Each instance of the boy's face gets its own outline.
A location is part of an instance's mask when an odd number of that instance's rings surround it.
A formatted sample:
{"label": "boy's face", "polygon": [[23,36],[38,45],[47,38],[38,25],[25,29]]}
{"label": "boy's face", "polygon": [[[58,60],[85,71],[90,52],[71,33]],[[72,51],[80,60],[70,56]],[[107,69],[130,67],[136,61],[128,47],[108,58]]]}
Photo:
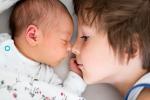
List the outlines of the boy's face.
{"label": "boy's face", "polygon": [[65,17],[63,18],[59,18],[57,22],[57,24],[53,24],[53,27],[47,30],[46,29],[46,33],[44,33],[42,41],[40,47],[40,51],[43,57],[42,58],[44,59],[42,59],[44,63],[49,64],[47,65],[55,66],[60,63],[60,61],[64,59],[68,54],[68,49],[72,47],[70,45],[70,41],[73,31],[73,23],[71,19],[72,18]]}
{"label": "boy's face", "polygon": [[118,67],[121,65],[118,62],[117,58],[116,58],[114,53],[111,47],[108,43],[107,35],[102,31],[101,32],[97,32],[94,27],[91,27],[87,25],[85,25],[79,22],[78,29],[78,37],[75,44],[74,43],[73,50],[76,55],[76,58],[78,67],[82,70],[83,74],[83,77],[86,82],[90,84],[95,83],[102,81],[106,81],[105,78],[107,79],[114,75],[121,70],[122,67]]}

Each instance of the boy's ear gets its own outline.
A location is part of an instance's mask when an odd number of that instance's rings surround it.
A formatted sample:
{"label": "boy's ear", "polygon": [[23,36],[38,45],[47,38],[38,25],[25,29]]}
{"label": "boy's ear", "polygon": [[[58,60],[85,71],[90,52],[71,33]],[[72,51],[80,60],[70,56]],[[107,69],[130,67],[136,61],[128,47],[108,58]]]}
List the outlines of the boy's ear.
{"label": "boy's ear", "polygon": [[138,34],[134,34],[133,36],[133,40],[131,44],[133,45],[131,45],[132,47],[131,54],[132,56],[130,57],[135,57],[139,55],[140,53],[140,44],[139,43],[140,39]]}
{"label": "boy's ear", "polygon": [[29,45],[34,46],[38,45],[38,43],[39,43],[42,36],[41,37],[41,32],[38,28],[37,26],[33,25],[29,25],[26,30],[26,39]]}
{"label": "boy's ear", "polygon": [[131,58],[136,57],[139,53],[139,46],[137,42],[134,42],[132,45],[132,47],[130,51],[131,57]]}
{"label": "boy's ear", "polygon": [[124,56],[124,61],[128,63],[130,59],[133,59],[139,56],[140,52],[139,48],[140,50],[139,45],[138,43],[133,43],[131,49],[130,47],[126,48],[126,50],[123,56]]}
{"label": "boy's ear", "polygon": [[131,58],[131,59],[137,56],[139,56],[140,52],[139,38],[137,34],[136,33],[133,37],[133,40],[131,44],[130,43],[130,48],[129,46],[127,50],[126,48],[126,52],[129,58]]}

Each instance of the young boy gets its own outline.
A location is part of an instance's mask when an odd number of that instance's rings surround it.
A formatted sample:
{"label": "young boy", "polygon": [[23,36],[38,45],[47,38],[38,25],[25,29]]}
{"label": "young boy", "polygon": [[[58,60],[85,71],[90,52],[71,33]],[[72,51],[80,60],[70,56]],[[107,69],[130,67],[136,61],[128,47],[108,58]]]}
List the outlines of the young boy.
{"label": "young boy", "polygon": [[39,100],[43,97],[43,100],[61,100],[66,99],[73,100],[82,99],[78,97],[85,90],[86,85],[80,76],[75,73],[71,71],[70,72],[67,78],[63,83],[61,79],[57,78],[59,77],[54,73],[52,66],[55,66],[60,63],[60,61],[66,57],[71,47],[69,42],[73,31],[73,22],[69,13],[64,5],[58,0],[20,0],[15,4],[14,8],[10,17],[10,26],[12,39],[3,40],[0,44],[0,83],[1,81],[0,88],[0,99],[6,100],[14,98],[20,100],[26,99],[27,100],[32,99]]}
{"label": "young boy", "polygon": [[76,58],[75,61],[71,60],[72,66],[80,70],[75,71],[81,74],[82,74],[85,81],[90,84],[99,83],[109,83],[115,86],[125,98],[125,100],[150,100],[150,72],[149,74],[150,66],[150,0],[74,0],[75,11],[78,16],[78,37],[73,47],[72,52],[76,54]]}

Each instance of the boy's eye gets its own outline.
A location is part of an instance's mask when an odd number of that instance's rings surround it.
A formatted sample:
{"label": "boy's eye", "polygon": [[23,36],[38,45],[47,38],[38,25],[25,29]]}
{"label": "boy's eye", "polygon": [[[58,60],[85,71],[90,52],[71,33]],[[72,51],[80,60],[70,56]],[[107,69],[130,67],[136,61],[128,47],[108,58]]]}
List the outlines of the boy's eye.
{"label": "boy's eye", "polygon": [[81,38],[85,40],[83,41],[87,41],[89,37],[90,36],[83,36],[79,38]]}

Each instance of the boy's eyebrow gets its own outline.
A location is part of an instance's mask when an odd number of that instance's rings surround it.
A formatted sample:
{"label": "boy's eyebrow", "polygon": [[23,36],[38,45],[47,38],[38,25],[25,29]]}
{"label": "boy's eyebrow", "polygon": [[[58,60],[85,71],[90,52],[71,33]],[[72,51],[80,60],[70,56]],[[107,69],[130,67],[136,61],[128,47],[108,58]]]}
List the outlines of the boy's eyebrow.
{"label": "boy's eyebrow", "polygon": [[70,40],[72,36],[71,33],[72,35],[72,33],[65,31],[62,33],[64,37],[67,41],[71,41]]}
{"label": "boy's eyebrow", "polygon": [[95,32],[94,28],[90,27],[91,26],[87,26],[83,25],[85,26],[79,26],[83,28],[80,28],[83,30],[81,30],[83,35],[90,35],[94,33]]}

